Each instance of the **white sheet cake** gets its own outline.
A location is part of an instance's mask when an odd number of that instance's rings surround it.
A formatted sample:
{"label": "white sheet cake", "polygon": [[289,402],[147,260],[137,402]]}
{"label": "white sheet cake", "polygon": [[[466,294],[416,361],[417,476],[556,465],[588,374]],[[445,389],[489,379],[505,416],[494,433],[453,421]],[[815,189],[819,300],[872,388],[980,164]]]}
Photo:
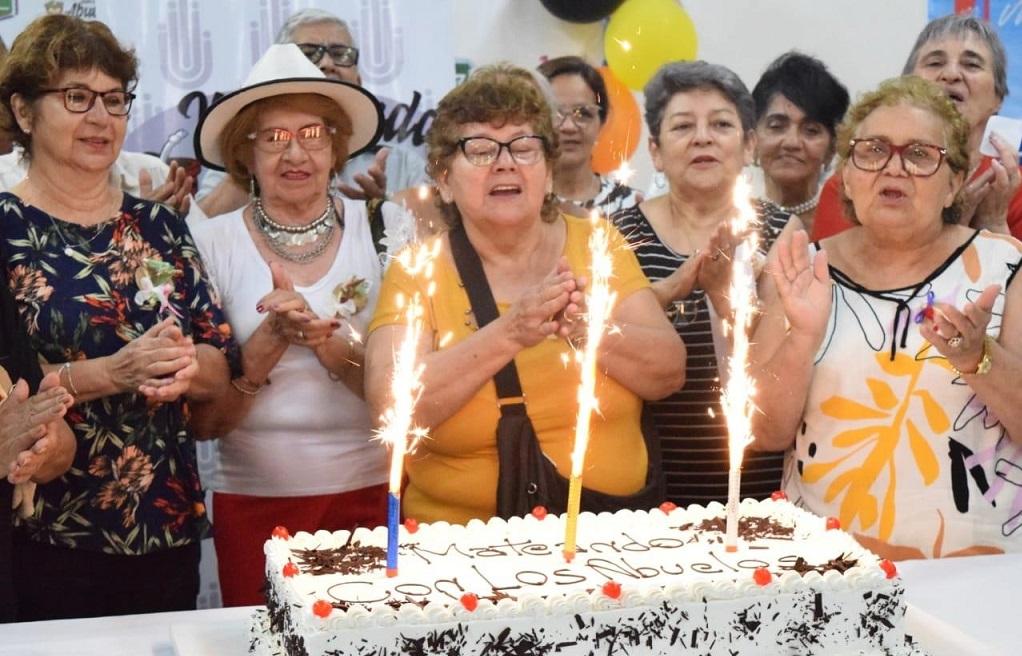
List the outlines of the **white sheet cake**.
{"label": "white sheet cake", "polygon": [[385,566],[386,529],[306,533],[266,541],[268,614],[253,618],[252,648],[255,653],[301,656],[498,655],[502,656],[695,654],[713,656],[795,654],[918,654],[902,627],[905,610],[902,585],[893,566],[861,547],[851,536],[786,501],[742,501],[738,552],[728,553],[723,545],[724,509],[721,505],[579,516],[577,556],[568,564],[563,555],[564,517],[553,516],[473,521],[464,526],[441,523],[401,528],[398,576],[388,579]]}

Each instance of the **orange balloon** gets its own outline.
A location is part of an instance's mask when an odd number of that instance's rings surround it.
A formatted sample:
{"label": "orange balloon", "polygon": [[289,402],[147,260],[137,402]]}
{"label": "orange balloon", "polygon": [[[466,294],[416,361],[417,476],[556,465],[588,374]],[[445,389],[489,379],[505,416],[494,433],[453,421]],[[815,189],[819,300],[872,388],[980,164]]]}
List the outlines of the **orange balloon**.
{"label": "orange balloon", "polygon": [[608,174],[616,169],[624,162],[630,159],[638,146],[642,134],[640,111],[630,89],[616,77],[608,67],[599,67],[599,71],[607,87],[610,109],[607,120],[602,129],[593,150],[591,163],[594,171],[602,175]]}

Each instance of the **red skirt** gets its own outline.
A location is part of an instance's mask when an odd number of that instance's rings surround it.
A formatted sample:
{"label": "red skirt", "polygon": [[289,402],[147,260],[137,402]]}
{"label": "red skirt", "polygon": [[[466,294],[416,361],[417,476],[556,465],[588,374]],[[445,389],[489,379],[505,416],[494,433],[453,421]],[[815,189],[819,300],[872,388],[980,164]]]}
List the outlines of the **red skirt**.
{"label": "red skirt", "polygon": [[338,494],[291,497],[264,497],[213,492],[214,539],[223,606],[264,605],[265,572],[264,542],[269,538],[274,527],[283,525],[293,534],[299,531],[313,532],[317,530],[351,530],[357,527],[373,528],[386,523],[387,485],[380,485]]}

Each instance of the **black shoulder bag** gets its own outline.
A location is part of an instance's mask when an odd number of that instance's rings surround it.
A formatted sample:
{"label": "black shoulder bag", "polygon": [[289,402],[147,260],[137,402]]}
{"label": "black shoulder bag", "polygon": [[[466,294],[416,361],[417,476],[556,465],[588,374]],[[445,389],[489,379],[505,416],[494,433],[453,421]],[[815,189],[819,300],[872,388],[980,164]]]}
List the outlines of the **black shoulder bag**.
{"label": "black shoulder bag", "polygon": [[[501,414],[497,427],[497,441],[499,464],[496,515],[505,518],[528,514],[538,504],[552,513],[566,512],[569,481],[559,474],[554,464],[542,451],[528,415],[515,363],[512,359],[494,377]],[[611,495],[582,487],[581,510],[591,512],[616,511],[622,509],[648,509],[658,506],[665,497],[659,445],[651,418],[645,410],[642,417],[642,429],[648,457],[647,477],[644,487],[634,494],[622,496]],[[479,257],[469,241],[463,227],[459,226],[449,232],[453,257],[479,328],[498,318],[499,313]]]}

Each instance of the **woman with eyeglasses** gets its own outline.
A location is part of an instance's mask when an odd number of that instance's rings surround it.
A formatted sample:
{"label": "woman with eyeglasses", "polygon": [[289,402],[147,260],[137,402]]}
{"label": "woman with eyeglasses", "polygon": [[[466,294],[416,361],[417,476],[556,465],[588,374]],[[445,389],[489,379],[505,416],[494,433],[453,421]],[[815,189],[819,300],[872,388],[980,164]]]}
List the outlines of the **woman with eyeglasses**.
{"label": "woman with eyeglasses", "polygon": [[[498,483],[516,472],[499,465],[497,426],[502,410],[528,416],[541,451],[561,476],[569,475],[580,373],[568,360],[585,333],[583,298],[592,258],[587,241],[595,227],[589,220],[561,214],[550,192],[558,147],[548,103],[525,70],[503,65],[480,69],[440,101],[428,141],[430,168],[451,228],[425,244],[438,250],[430,279],[393,264],[384,280],[380,303],[370,327],[366,361],[366,393],[374,418],[394,403],[389,389],[396,350],[408,334],[401,302],[436,287],[424,309],[425,336],[418,345],[423,387],[413,421],[431,435],[406,460],[407,486],[402,497],[404,515],[421,521],[488,519],[498,512]],[[623,499],[649,487],[660,476],[639,425],[643,399],[659,398],[682,383],[685,347],[668,324],[632,254],[614,230],[610,235],[613,262],[612,291],[617,294],[611,317],[615,327],[600,343],[597,385],[601,413],[593,417],[585,469],[585,487]],[[498,374],[517,380],[521,389],[511,394],[502,382],[500,400],[493,378]],[[660,501],[642,500],[639,505],[649,508]]]}
{"label": "woman with eyeglasses", "polygon": [[222,389],[215,411],[195,417],[202,431],[216,436],[212,480],[216,548],[223,602],[226,606],[263,604],[263,544],[277,524],[294,531],[337,530],[381,524],[385,518],[386,450],[372,440],[369,412],[362,398],[363,336],[374,308],[388,251],[407,241],[415,227],[398,206],[386,202],[373,220],[365,203],[332,193],[329,182],[351,155],[373,145],[382,116],[376,98],[357,85],[325,78],[294,44],[273,45],[255,65],[243,87],[221,98],[200,121],[196,147],[206,166],[225,169],[235,183],[251,190],[250,201],[243,207],[195,227],[196,240],[242,348],[244,374]]}
{"label": "woman with eyeglasses", "polygon": [[560,146],[560,153],[553,167],[553,190],[566,212],[583,215],[596,208],[603,217],[609,217],[613,212],[634,206],[643,200],[638,191],[608,177],[601,176],[593,171],[591,161],[593,148],[611,109],[605,83],[599,72],[582,58],[575,56],[564,56],[547,60],[537,68],[549,81],[558,105],[555,120]]}
{"label": "woman with eyeglasses", "polygon": [[199,543],[209,529],[196,465],[195,436],[187,420],[189,411],[207,402],[237,364],[237,348],[218,304],[208,288],[198,254],[186,227],[169,207],[132,197],[111,185],[110,171],[122,146],[138,63],[102,23],[61,15],[39,17],[18,35],[0,71],[0,127],[21,146],[28,161],[28,177],[0,197],[0,259],[33,348],[76,401],[66,416],[77,443],[73,465],[66,474],[38,488],[34,513],[23,521],[15,538],[15,582],[22,620],[194,609],[199,585]]}
{"label": "woman with eyeglasses", "polygon": [[759,380],[754,431],[759,447],[786,451],[785,488],[789,499],[822,516],[833,516],[866,547],[892,560],[1022,551],[1018,517],[1022,494],[1018,474],[1022,467],[1022,289],[1016,275],[1022,262],[1022,244],[1011,237],[959,225],[963,184],[969,165],[969,126],[938,86],[914,76],[887,81],[855,103],[837,135],[845,210],[857,225],[811,246],[804,231],[789,230],[777,244],[777,264],[763,281],[763,315],[755,335],[752,368]]}
{"label": "woman with eyeglasses", "polygon": [[[1022,169],[1019,165],[1018,143],[1011,143],[995,131],[987,144],[982,143],[988,119],[999,112],[1008,94],[1008,61],[1005,48],[994,26],[970,13],[941,16],[931,21],[922,29],[903,67],[903,74],[918,76],[940,85],[969,125],[969,169],[962,195],[959,222],[964,225],[1022,237]],[[854,224],[843,211],[840,193],[841,179],[836,175],[827,180],[821,192],[816,223],[810,232],[814,239],[822,239],[836,234]],[[992,156],[980,152],[985,145]]]}

